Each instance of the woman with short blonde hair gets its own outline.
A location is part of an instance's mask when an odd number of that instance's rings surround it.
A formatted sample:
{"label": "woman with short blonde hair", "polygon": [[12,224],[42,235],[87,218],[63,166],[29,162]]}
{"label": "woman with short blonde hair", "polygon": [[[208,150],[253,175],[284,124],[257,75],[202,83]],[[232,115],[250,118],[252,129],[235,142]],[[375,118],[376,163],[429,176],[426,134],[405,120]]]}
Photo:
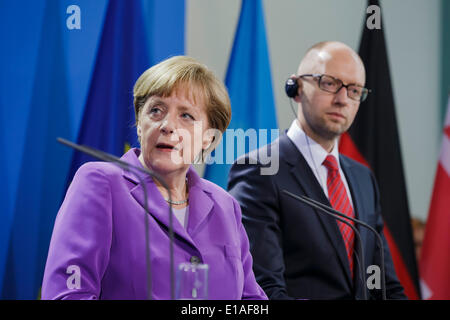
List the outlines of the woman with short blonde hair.
{"label": "woman with short blonde hair", "polygon": [[[140,177],[110,163],[96,162],[86,163],[78,169],[56,218],[43,280],[42,299],[145,299],[149,296],[154,299],[169,299],[171,295],[169,240],[169,203],[172,204],[175,217],[173,227],[175,238],[173,248],[175,266],[182,263],[205,264],[209,266],[208,299],[267,299],[265,294],[255,280],[247,235],[241,221],[241,210],[236,200],[220,187],[199,177],[191,165],[194,160],[214,148],[230,122],[231,114],[230,100],[223,84],[206,66],[189,57],[177,56],[166,60],[145,71],[136,82],[134,89],[134,103],[140,148],[132,148],[120,158],[129,164],[149,169],[162,176],[170,189],[172,198],[168,199],[168,192],[159,182],[145,175]],[[146,228],[149,235],[149,267],[146,262]],[[71,283],[71,269],[79,273],[78,283]],[[147,201],[149,210],[148,226],[144,225]],[[151,279],[147,279],[147,266],[151,271]]]}
{"label": "woman with short blonde hair", "polygon": [[[198,95],[204,99],[209,124],[212,129],[217,129],[221,134],[225,131],[229,124],[231,119],[231,107],[228,93],[223,83],[208,68],[191,57],[183,56],[175,56],[146,70],[139,78],[134,87],[134,104],[136,123],[139,121],[139,113],[150,96],[160,96],[165,97],[169,96],[181,85],[187,85],[195,89]],[[208,150],[204,152],[210,152],[217,146],[220,140],[216,139]]]}

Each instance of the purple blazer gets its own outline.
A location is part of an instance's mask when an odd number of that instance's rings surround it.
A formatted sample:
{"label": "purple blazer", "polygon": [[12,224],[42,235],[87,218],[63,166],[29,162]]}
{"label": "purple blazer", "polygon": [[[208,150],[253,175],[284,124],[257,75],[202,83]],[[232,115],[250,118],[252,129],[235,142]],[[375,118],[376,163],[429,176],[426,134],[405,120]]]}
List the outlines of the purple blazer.
{"label": "purple blazer", "polygon": [[[147,299],[146,271],[144,190],[135,174],[126,171],[110,163],[91,162],[79,167],[56,218],[43,279],[42,299]],[[199,177],[191,166],[187,174],[189,191],[189,215],[186,229],[173,217],[175,239],[174,246],[174,259],[175,273],[179,262],[189,262],[194,257],[209,265],[209,299],[268,299],[254,278],[248,238],[241,222],[241,208],[232,196],[216,185]],[[169,223],[168,206],[151,178],[142,173],[148,192],[149,224],[152,294],[152,299],[170,299],[170,288]],[[142,166],[138,158],[140,149],[131,149],[121,159],[135,166]]]}

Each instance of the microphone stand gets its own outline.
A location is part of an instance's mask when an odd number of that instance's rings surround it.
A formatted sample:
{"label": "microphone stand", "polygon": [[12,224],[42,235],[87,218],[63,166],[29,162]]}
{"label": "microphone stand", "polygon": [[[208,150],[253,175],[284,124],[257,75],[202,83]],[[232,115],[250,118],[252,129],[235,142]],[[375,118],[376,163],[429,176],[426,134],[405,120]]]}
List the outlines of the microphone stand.
{"label": "microphone stand", "polygon": [[148,194],[146,186],[141,176],[137,172],[148,174],[151,177],[159,181],[163,187],[167,190],[169,201],[169,226],[170,248],[170,286],[171,298],[173,301],[175,296],[174,291],[174,254],[173,245],[174,241],[173,222],[173,214],[170,189],[162,177],[156,173],[145,168],[132,165],[115,156],[93,148],[91,147],[76,144],[62,138],[57,138],[57,141],[76,150],[87,154],[95,158],[109,162],[113,162],[125,170],[135,173],[141,184],[144,190],[145,197],[144,201],[145,217],[146,256],[147,276],[147,291],[148,299],[151,299],[151,267],[150,258],[149,241],[148,218],[149,213],[148,204]]}
{"label": "microphone stand", "polygon": [[374,233],[377,239],[379,247],[380,252],[380,256],[381,262],[380,260],[381,277],[382,289],[381,287],[382,295],[382,300],[386,300],[385,270],[384,253],[384,246],[381,237],[377,231],[371,226],[361,220],[346,216],[346,215],[320,202],[310,198],[302,195],[298,196],[287,191],[283,190],[284,193],[289,195],[294,198],[303,202],[317,209],[326,211],[331,214],[332,213],[341,217],[352,221],[368,229]]}
{"label": "microphone stand", "polygon": [[308,204],[314,204],[320,207],[325,210],[330,211],[341,217],[348,219],[365,227],[374,233],[377,239],[378,245],[379,245],[380,255],[381,283],[382,281],[382,300],[386,300],[385,272],[384,251],[384,246],[381,237],[377,231],[373,227],[366,223],[358,219],[353,218],[349,217],[342,213],[320,202],[305,196],[298,196],[306,202],[311,202]]}
{"label": "microphone stand", "polygon": [[[350,223],[341,217],[333,213],[329,212],[318,206],[286,190],[282,190],[283,193],[295,199],[300,201],[305,202],[311,206],[319,209],[320,213],[329,215],[347,225],[354,231],[359,243],[359,252],[360,258],[358,259],[356,252],[355,255],[356,259],[358,263],[359,267],[360,280],[364,279],[364,254],[363,250],[362,243],[359,231]],[[368,300],[367,297],[367,293],[364,285],[363,296],[364,300]]]}

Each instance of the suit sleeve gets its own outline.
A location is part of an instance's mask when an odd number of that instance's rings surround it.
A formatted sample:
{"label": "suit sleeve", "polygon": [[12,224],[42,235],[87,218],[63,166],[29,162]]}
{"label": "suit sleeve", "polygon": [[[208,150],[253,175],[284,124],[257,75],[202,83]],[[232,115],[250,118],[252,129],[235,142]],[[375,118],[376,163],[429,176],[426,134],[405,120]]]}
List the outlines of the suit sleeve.
{"label": "suit sleeve", "polygon": [[[398,279],[395,271],[393,262],[389,247],[383,232],[384,225],[382,217],[379,192],[375,177],[371,172],[371,177],[375,192],[375,197],[376,205],[375,203],[377,219],[376,220],[376,230],[381,236],[383,244],[384,250],[385,277],[386,293],[386,299],[407,299],[402,286]],[[373,298],[378,299],[382,299],[381,290],[370,290]],[[380,266],[380,256],[379,251],[376,250],[374,260],[376,265]]]}
{"label": "suit sleeve", "polygon": [[270,299],[294,299],[288,295],[284,278],[285,265],[283,255],[282,240],[280,225],[278,193],[272,182],[272,176],[260,174],[261,165],[243,164],[239,164],[235,163],[232,167],[229,174],[228,190],[240,204],[242,211],[242,221],[249,238],[250,246],[250,251],[253,257],[253,269],[257,281]]}
{"label": "suit sleeve", "polygon": [[102,172],[92,164],[88,163],[79,168],[69,188],[64,201],[57,215],[51,240],[43,279],[42,294],[42,299],[99,299],[101,292],[101,281],[109,261],[109,250],[111,246],[112,233],[111,202],[111,193],[109,181]]}

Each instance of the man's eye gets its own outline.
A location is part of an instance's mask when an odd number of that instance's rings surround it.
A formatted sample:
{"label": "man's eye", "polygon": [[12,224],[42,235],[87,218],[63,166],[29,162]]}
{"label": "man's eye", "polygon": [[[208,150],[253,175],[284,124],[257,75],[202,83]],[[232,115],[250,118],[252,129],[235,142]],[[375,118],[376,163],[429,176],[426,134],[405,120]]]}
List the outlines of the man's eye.
{"label": "man's eye", "polygon": [[161,109],[157,108],[158,107],[154,107],[150,109],[150,113],[156,114],[157,113],[161,112]]}

